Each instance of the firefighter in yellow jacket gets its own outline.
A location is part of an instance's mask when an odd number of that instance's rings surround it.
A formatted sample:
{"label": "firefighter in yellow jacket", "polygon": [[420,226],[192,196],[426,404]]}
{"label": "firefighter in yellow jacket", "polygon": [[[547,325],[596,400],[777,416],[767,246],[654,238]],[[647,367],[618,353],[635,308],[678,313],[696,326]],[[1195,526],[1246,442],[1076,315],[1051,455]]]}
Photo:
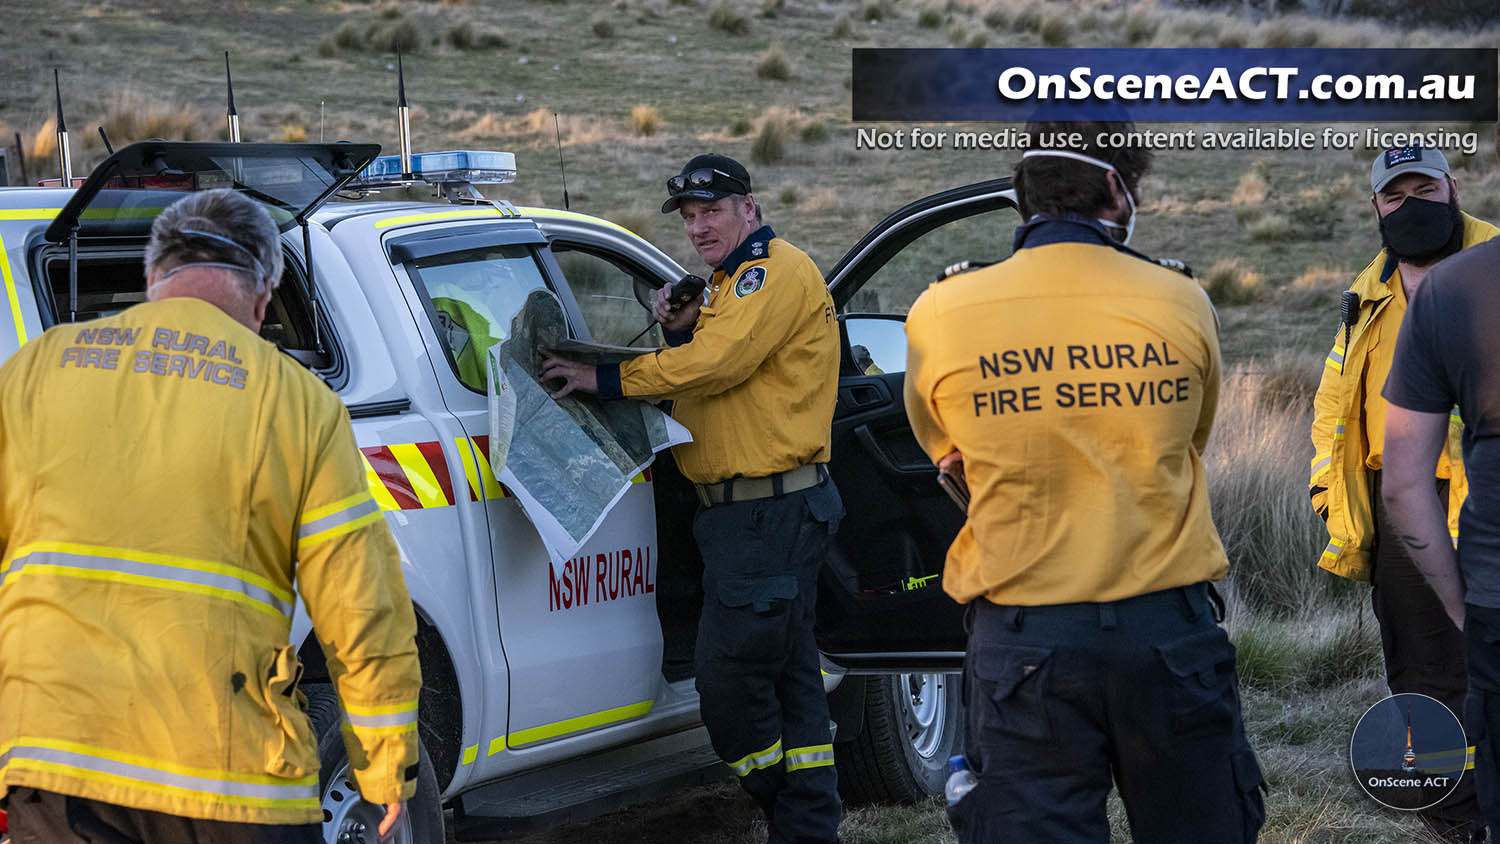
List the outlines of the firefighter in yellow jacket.
{"label": "firefighter in yellow jacket", "polygon": [[[1387,403],[1380,393],[1387,377],[1407,304],[1433,265],[1446,256],[1495,236],[1500,230],[1459,210],[1458,190],[1442,152],[1432,147],[1403,147],[1383,151],[1372,164],[1371,191],[1384,247],[1344,294],[1342,318],[1316,394],[1310,486],[1312,505],[1328,524],[1329,540],[1318,564],[1337,575],[1371,582],[1374,611],[1380,627],[1388,684],[1392,693],[1421,693],[1436,698],[1461,715],[1467,681],[1462,636],[1394,532],[1379,503]],[[1443,501],[1452,538],[1457,541],[1458,514],[1467,492],[1461,453],[1462,422],[1455,413],[1450,420],[1448,444],[1436,467],[1435,492]],[[1437,833],[1465,842],[1480,824],[1469,777],[1449,799],[1421,816]]]}
{"label": "firefighter in yellow jacket", "polygon": [[832,300],[812,259],[762,224],[746,168],[724,155],[694,156],[669,183],[663,213],[678,212],[696,252],[714,271],[703,298],[674,311],[669,306],[670,287],[663,287],[653,306],[669,347],[613,366],[591,367],[549,356],[541,375],[566,379],[559,395],[575,389],[597,390],[603,398],[659,396],[674,399],[673,416],[691,431],[695,440],[672,450],[680,470],[696,486],[701,506],[692,529],[705,562],[703,607],[695,649],[696,681],[704,723],[716,750],[767,816],[768,844],[834,844],[841,815],[827,707],[812,628],[818,575],[844,507],[827,469],[838,378],[838,332]]}
{"label": "firefighter in yellow jacket", "polygon": [[[948,552],[943,583],[951,597],[970,606],[965,675],[965,756],[978,784],[948,809],[961,842],[1108,842],[1105,802],[1113,781],[1124,800],[1134,841],[1245,844],[1255,841],[1263,818],[1261,771],[1244,734],[1236,683],[1234,649],[1217,621],[1222,606],[1208,582],[1225,576],[1229,563],[1211,518],[1202,458],[1215,412],[1221,365],[1216,319],[1209,300],[1194,282],[1124,247],[1137,215],[1134,194],[1150,158],[1147,150],[1088,145],[1080,149],[1029,149],[1017,168],[1015,183],[1025,223],[1016,231],[1014,255],[999,264],[954,276],[928,287],[909,310],[905,406],[917,440],[935,463],[960,452],[972,496],[964,525]],[[1027,126],[1032,138],[1129,131],[1129,123],[1044,122]]]}
{"label": "firefighter in yellow jacket", "polygon": [[266,211],[237,193],[221,190],[190,195],[157,216],[146,256],[147,302],[105,319],[55,326],[0,368],[0,770],[15,840],[66,844],[105,840],[237,843],[321,842],[317,749],[296,685],[301,667],[288,640],[296,593],[300,593],[319,635],[346,714],[345,741],[362,796],[386,807],[382,835],[397,822],[416,785],[418,672],[413,614],[392,538],[368,489],[346,412],[322,381],[256,335],[283,264],[278,232]]}

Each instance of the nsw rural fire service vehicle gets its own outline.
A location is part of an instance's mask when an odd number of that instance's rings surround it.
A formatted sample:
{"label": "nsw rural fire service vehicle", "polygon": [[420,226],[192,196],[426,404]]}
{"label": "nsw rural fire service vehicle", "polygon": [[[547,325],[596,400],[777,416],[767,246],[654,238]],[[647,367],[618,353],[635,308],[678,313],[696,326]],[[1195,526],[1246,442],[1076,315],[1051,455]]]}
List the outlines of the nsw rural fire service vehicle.
{"label": "nsw rural fire service vehicle", "polygon": [[[596,813],[675,787],[727,774],[701,727],[691,665],[703,570],[689,527],[697,499],[666,453],[641,474],[584,548],[563,564],[551,564],[537,532],[488,464],[485,386],[457,361],[473,327],[461,314],[492,314],[496,340],[530,291],[543,287],[557,294],[575,338],[625,345],[649,323],[648,297],[686,272],[659,249],[619,225],[583,214],[483,199],[473,185],[511,181],[515,159],[507,153],[453,152],[377,159],[378,146],[346,143],[254,144],[148,141],[116,151],[75,188],[0,188],[0,360],[55,325],[111,314],[144,300],[142,254],[153,217],[186,191],[231,186],[262,202],[281,226],[287,266],[261,334],[319,375],[347,406],[372,490],[397,541],[416,614],[423,678],[419,717],[424,766],[399,841],[441,843],[446,822],[461,840],[511,836]],[[935,483],[936,471],[912,438],[901,403],[905,345],[902,317],[850,312],[852,306],[876,311],[885,285],[926,281],[955,254],[990,258],[1018,219],[1007,179],[942,192],[907,206],[884,220],[826,273],[840,315],[844,351],[830,467],[848,509],[820,586],[817,629],[832,709],[841,786],[850,800],[914,800],[942,789],[946,758],[959,744],[958,671],[964,643],[958,607],[941,590],[944,554],[963,517]],[[337,728],[338,709],[315,632],[300,610],[290,632],[306,670],[302,680],[320,747],[325,838],[330,842],[374,841],[381,810],[359,800]],[[431,183],[447,202],[342,201],[403,179]],[[633,343],[653,348],[660,337],[653,330]]]}

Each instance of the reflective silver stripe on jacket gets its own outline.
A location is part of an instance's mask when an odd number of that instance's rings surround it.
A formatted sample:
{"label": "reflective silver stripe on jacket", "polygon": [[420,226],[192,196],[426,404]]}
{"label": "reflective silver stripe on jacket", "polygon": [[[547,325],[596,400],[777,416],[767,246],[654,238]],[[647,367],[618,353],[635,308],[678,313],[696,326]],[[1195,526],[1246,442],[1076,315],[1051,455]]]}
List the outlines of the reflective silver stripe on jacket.
{"label": "reflective silver stripe on jacket", "polygon": [[353,726],[357,728],[382,728],[407,726],[417,722],[418,711],[414,708],[409,711],[375,715],[358,715],[345,712],[344,719]]}
{"label": "reflective silver stripe on jacket", "polygon": [[27,760],[65,766],[83,771],[134,780],[144,783],[226,797],[259,800],[286,800],[317,801],[317,784],[290,781],[286,784],[250,783],[171,772],[144,765],[55,748],[17,745],[0,755],[0,771],[15,761]]}
{"label": "reflective silver stripe on jacket", "polygon": [[[211,595],[217,590],[268,607],[287,619],[293,615],[293,604],[280,598],[264,587],[227,574],[174,565],[115,557],[90,555],[53,551],[34,551],[12,560],[8,569],[0,574],[0,587],[29,568],[35,569],[37,574],[59,574],[68,577],[69,571],[52,571],[51,567],[124,575],[137,585],[152,586]],[[207,592],[191,587],[207,587]]]}
{"label": "reflective silver stripe on jacket", "polygon": [[298,536],[300,541],[368,515],[379,512],[379,504],[371,497],[366,497],[365,500],[341,511],[310,521],[302,523],[299,527]]}

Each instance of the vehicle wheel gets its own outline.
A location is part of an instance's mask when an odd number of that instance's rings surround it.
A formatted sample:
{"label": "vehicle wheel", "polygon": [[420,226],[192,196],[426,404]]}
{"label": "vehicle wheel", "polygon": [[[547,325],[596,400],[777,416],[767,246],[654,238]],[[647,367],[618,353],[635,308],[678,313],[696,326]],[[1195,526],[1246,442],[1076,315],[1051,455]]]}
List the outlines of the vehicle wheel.
{"label": "vehicle wheel", "polygon": [[[364,801],[359,794],[350,767],[340,728],[342,713],[337,696],[330,684],[313,684],[304,689],[308,698],[308,714],[317,740],[320,764],[319,792],[323,818],[323,837],[326,844],[375,844],[379,841],[378,826],[384,814],[384,807]],[[441,799],[432,765],[424,745],[419,744],[419,773],[416,792],[408,803],[390,844],[443,844],[445,837]]]}
{"label": "vehicle wheel", "polygon": [[963,738],[960,684],[959,674],[907,674],[870,677],[866,685],[863,730],[850,741],[835,744],[840,794],[847,803],[912,803],[942,793],[947,776],[947,758],[961,751]]}

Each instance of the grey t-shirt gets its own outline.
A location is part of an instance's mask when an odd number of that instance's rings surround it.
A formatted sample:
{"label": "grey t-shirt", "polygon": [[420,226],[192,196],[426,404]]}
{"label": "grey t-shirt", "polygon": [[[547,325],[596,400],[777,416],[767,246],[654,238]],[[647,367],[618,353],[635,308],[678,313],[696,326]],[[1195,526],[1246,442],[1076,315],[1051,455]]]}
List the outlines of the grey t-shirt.
{"label": "grey t-shirt", "polygon": [[1434,267],[1411,302],[1401,329],[1392,367],[1382,395],[1393,404],[1419,413],[1449,413],[1456,405],[1464,424],[1463,455],[1470,492],[1460,514],[1459,562],[1465,581],[1467,603],[1500,609],[1500,239],[1493,239],[1457,253]]}

